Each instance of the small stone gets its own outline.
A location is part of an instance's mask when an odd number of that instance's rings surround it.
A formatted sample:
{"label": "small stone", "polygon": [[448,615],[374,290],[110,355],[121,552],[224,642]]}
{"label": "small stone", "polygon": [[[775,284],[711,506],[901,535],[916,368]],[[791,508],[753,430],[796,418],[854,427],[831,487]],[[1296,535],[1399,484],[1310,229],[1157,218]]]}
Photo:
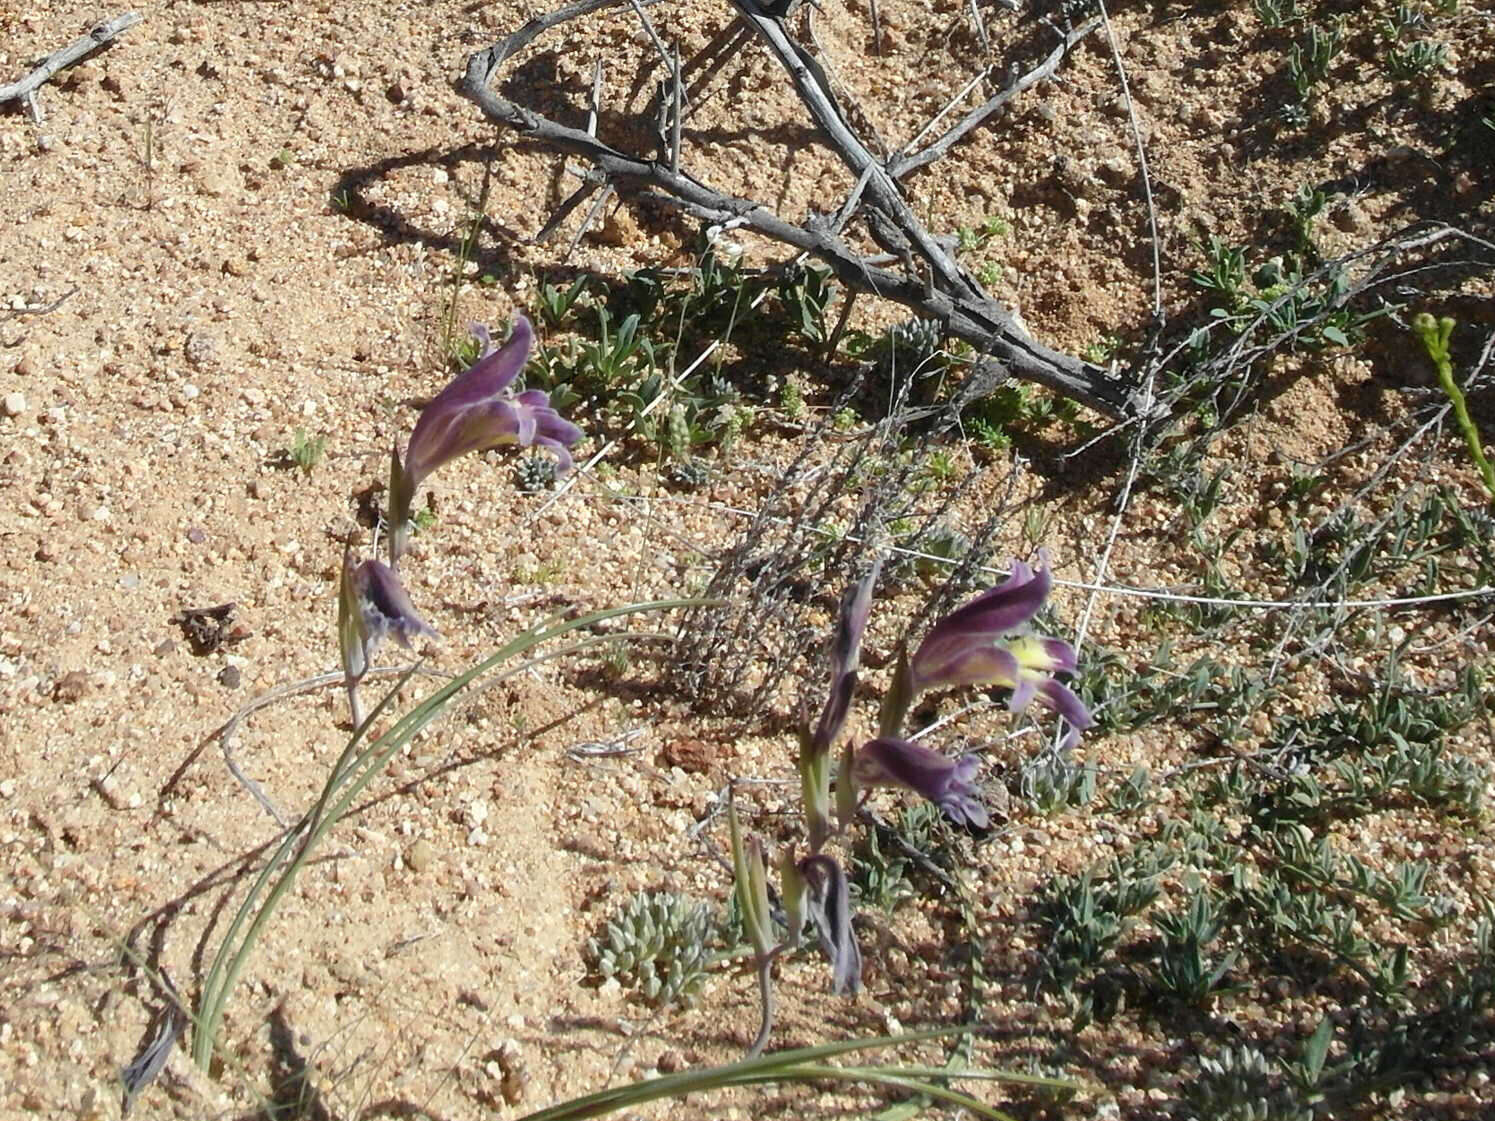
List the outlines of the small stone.
{"label": "small stone", "polygon": [[679,738],[665,744],[661,753],[662,760],[668,767],[677,767],[688,773],[704,774],[710,771],[715,760],[715,753],[706,741],[694,738]]}
{"label": "small stone", "polygon": [[672,1049],[661,1053],[656,1062],[656,1069],[662,1074],[668,1075],[678,1073],[686,1068],[686,1061],[679,1051]]}
{"label": "small stone", "polygon": [[241,685],[242,675],[240,669],[233,665],[227,665],[218,674],[218,682],[228,689],[236,689]]}
{"label": "small stone", "polygon": [[125,590],[133,590],[139,586],[141,582],[141,577],[136,573],[126,573],[119,578],[119,586]]}
{"label": "small stone", "polygon": [[199,191],[207,197],[219,198],[237,193],[238,185],[237,173],[231,168],[205,165],[198,168],[197,179]]}
{"label": "small stone", "polygon": [[200,367],[209,361],[217,350],[217,343],[211,336],[197,332],[188,335],[184,345],[184,355],[191,365]]}
{"label": "small stone", "polygon": [[399,82],[395,82],[388,86],[385,93],[386,98],[393,104],[399,104],[405,101],[406,96],[406,92],[403,87]]}
{"label": "small stone", "polygon": [[194,544],[202,544],[206,539],[206,533],[200,528],[195,526],[188,529],[185,535],[188,541]]}
{"label": "small stone", "polygon": [[248,485],[248,492],[251,497],[257,500],[263,500],[267,497],[269,488],[261,479],[253,479]]}
{"label": "small stone", "polygon": [[1331,219],[1337,228],[1347,233],[1358,233],[1370,228],[1372,223],[1365,211],[1357,202],[1352,200],[1343,206],[1338,208],[1331,213]]}
{"label": "small stone", "polygon": [[510,1039],[499,1049],[498,1062],[501,1073],[501,1090],[504,1100],[511,1106],[517,1106],[523,1101],[529,1080],[526,1064],[517,1043]]}
{"label": "small stone", "polygon": [[53,687],[52,696],[55,703],[75,703],[85,695],[89,684],[87,675],[80,671],[74,670],[65,674],[56,681]]}
{"label": "small stone", "polygon": [[639,244],[643,239],[642,231],[632,213],[624,207],[619,207],[611,211],[596,235],[597,240],[603,244],[616,247]]}
{"label": "small stone", "polygon": [[406,855],[406,863],[412,870],[418,874],[424,873],[431,868],[435,860],[435,850],[429,841],[422,838],[415,841],[410,847]]}
{"label": "small stone", "polygon": [[20,377],[30,377],[35,375],[38,371],[38,364],[33,356],[28,354],[21,357],[14,367],[14,373]]}
{"label": "small stone", "polygon": [[168,638],[154,646],[153,653],[158,657],[164,657],[170,655],[175,651],[176,647],[174,640]]}
{"label": "small stone", "polygon": [[27,410],[27,402],[23,393],[16,391],[5,395],[3,402],[3,408],[6,416],[14,418],[23,415]]}

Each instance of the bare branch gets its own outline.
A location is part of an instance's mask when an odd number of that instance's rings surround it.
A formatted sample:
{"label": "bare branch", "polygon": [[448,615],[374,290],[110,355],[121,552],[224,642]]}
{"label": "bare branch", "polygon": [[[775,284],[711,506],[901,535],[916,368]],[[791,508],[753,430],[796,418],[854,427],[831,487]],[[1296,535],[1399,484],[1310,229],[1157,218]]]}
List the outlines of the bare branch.
{"label": "bare branch", "polygon": [[[1093,18],[1070,32],[1042,63],[999,92],[982,105],[970,111],[962,120],[929,146],[913,154],[897,154],[889,161],[888,172],[895,179],[901,179],[911,171],[929,164],[944,156],[952,146],[1026,90],[1053,76],[1062,60],[1077,43],[1101,24],[1100,18]],[[945,109],[934,120],[944,115]],[[917,135],[922,136],[927,127]]]}
{"label": "bare branch", "polygon": [[143,18],[138,12],[128,12],[112,19],[100,22],[85,35],[49,56],[31,72],[16,82],[0,87],[0,103],[18,99],[27,107],[35,123],[41,123],[41,112],[35,92],[56,74],[80,61],[97,50],[108,45],[124,31],[140,22]]}
{"label": "bare branch", "polygon": [[[1113,418],[1130,418],[1143,411],[1134,386],[1111,372],[1040,344],[956,262],[949,245],[926,230],[907,203],[891,169],[868,149],[847,121],[818,62],[786,33],[782,23],[751,0],[731,0],[740,17],[768,46],[784,68],[815,124],[857,180],[858,189],[835,221],[815,214],[798,226],[757,201],[725,195],[666,162],[619,151],[589,133],[562,124],[500,95],[492,83],[499,66],[549,28],[605,7],[631,5],[635,0],[583,0],[548,16],[538,17],[469,59],[460,90],[492,120],[560,152],[584,157],[608,185],[628,185],[644,196],[672,205],[705,222],[740,226],[820,259],[851,292],[865,292],[902,304],[919,316],[937,320],[950,335],[967,341],[978,351],[978,374],[1012,376],[1042,384]],[[904,171],[932,162],[1010,97],[1053,73],[1072,41],[1068,41],[1040,67],[974,113],[986,115],[956,126],[927,149],[909,158]],[[857,252],[840,232],[845,221],[859,204],[874,239],[904,268],[896,272]]]}

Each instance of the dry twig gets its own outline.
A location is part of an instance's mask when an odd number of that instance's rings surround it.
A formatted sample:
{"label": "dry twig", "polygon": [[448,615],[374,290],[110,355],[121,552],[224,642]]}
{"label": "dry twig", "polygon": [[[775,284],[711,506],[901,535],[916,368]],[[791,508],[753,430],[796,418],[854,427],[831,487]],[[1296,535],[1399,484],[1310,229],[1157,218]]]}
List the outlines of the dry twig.
{"label": "dry twig", "polygon": [[[947,334],[971,343],[981,357],[974,375],[986,388],[1008,376],[1041,383],[1112,418],[1133,418],[1145,411],[1141,397],[1127,378],[1040,344],[956,262],[950,247],[920,224],[897,183],[900,175],[933,162],[1020,91],[1051,75],[1080,30],[1036,69],[974,111],[924,151],[883,161],[873,154],[848,121],[819,62],[786,31],[783,20],[754,0],[731,0],[740,18],[768,47],[781,64],[823,137],[855,176],[860,197],[853,205],[897,269],[857,252],[827,216],[812,214],[799,225],[754,200],[725,195],[673,165],[677,154],[665,161],[617,150],[589,131],[569,127],[501,95],[493,80],[505,62],[555,26],[610,7],[647,4],[647,0],[580,0],[534,20],[470,57],[460,89],[487,117],[555,150],[585,158],[600,181],[669,204],[700,220],[721,225],[732,223],[820,259],[848,289],[891,300],[940,323]],[[679,70],[666,59],[666,70]]]}
{"label": "dry twig", "polygon": [[128,12],[112,19],[100,22],[85,35],[47,57],[31,72],[16,82],[0,87],[0,103],[17,99],[25,106],[34,123],[40,125],[44,118],[37,95],[38,89],[59,72],[77,63],[99,49],[108,45],[124,31],[143,20],[138,12]]}

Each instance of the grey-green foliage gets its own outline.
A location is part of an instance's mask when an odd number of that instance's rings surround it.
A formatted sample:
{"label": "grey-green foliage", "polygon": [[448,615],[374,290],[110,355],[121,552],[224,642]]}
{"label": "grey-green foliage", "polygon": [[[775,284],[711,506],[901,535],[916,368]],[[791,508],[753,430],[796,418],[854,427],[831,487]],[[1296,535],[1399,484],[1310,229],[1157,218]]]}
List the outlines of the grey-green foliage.
{"label": "grey-green foliage", "polygon": [[532,454],[517,460],[515,471],[517,484],[523,492],[532,493],[549,490],[554,486],[557,477],[555,460],[548,455]]}
{"label": "grey-green foliage", "polygon": [[616,916],[608,921],[600,936],[589,941],[589,953],[596,973],[603,978],[616,978],[624,987],[636,990],[646,1002],[656,1006],[692,1002],[706,976],[718,927],[707,904],[671,891],[635,893]]}
{"label": "grey-green foliage", "polygon": [[298,427],[294,432],[289,452],[289,460],[308,477],[325,456],[326,435],[311,436],[302,428]]}
{"label": "grey-green foliage", "polygon": [[711,471],[708,465],[699,458],[673,459],[666,469],[666,477],[673,484],[686,489],[696,489],[705,485],[711,480]]}
{"label": "grey-green foliage", "polygon": [[1387,67],[1392,76],[1404,80],[1423,77],[1442,67],[1449,59],[1449,46],[1443,42],[1432,40],[1421,40],[1402,47],[1393,48],[1386,57]]}
{"label": "grey-green foliage", "polygon": [[894,822],[884,822],[874,817],[873,826],[864,832],[855,847],[848,873],[851,888],[861,902],[891,913],[905,900],[917,894],[919,889],[932,890],[935,885],[950,888],[960,855],[951,826],[934,804],[921,800],[905,807]]}
{"label": "grey-green foliage", "polygon": [[814,343],[826,343],[830,336],[827,326],[827,310],[836,290],[829,269],[816,265],[791,264],[782,271],[778,289],[781,302],[792,327],[807,340]]}
{"label": "grey-green foliage", "polygon": [[1265,27],[1273,29],[1283,27],[1288,23],[1304,17],[1303,7],[1298,0],[1253,0],[1253,9]]}
{"label": "grey-green foliage", "polygon": [[1273,1104],[1274,1066],[1260,1051],[1246,1043],[1235,1047],[1228,1045],[1214,1055],[1200,1057],[1198,1075],[1186,1084],[1184,1096],[1190,1115],[1215,1121],[1288,1121],[1308,1114],[1276,1109]]}
{"label": "grey-green foliage", "polygon": [[1226,975],[1235,965],[1239,955],[1234,951],[1221,953],[1213,947],[1226,927],[1217,902],[1205,890],[1196,890],[1181,909],[1154,915],[1152,921],[1161,939],[1154,968],[1156,981],[1163,992],[1186,1001],[1201,1002],[1218,988]]}
{"label": "grey-green foliage", "polygon": [[1078,765],[1060,753],[1046,752],[1023,767],[1021,785],[1023,796],[1041,813],[1048,815],[1087,804],[1093,800],[1096,792],[1097,769],[1093,764]]}
{"label": "grey-green foliage", "polygon": [[959,528],[940,522],[922,526],[898,539],[899,552],[886,570],[887,577],[898,582],[915,578],[930,580],[943,580],[955,565],[968,555],[972,547],[971,538]]}
{"label": "grey-green foliage", "polygon": [[943,327],[937,320],[914,318],[891,326],[870,348],[878,377],[894,387],[895,394],[907,391],[914,400],[927,400],[932,397],[940,374],[944,372],[946,365],[942,351]]}
{"label": "grey-green foliage", "polygon": [[1316,86],[1327,79],[1333,63],[1343,47],[1343,24],[1341,19],[1334,19],[1325,26],[1310,23],[1300,41],[1290,46],[1288,69],[1290,79],[1300,101],[1307,102],[1313,96]]}
{"label": "grey-green foliage", "polygon": [[1134,924],[1134,917],[1149,907],[1160,894],[1159,878],[1173,863],[1174,855],[1160,848],[1143,845],[1117,859],[1108,872],[1088,871],[1078,876],[1056,876],[1037,905],[1038,920],[1046,927],[1048,949],[1043,969],[1045,983],[1064,991],[1102,962]]}
{"label": "grey-green foliage", "polygon": [[585,302],[589,278],[585,275],[576,277],[569,286],[564,288],[547,282],[542,285],[538,301],[540,313],[547,325],[553,328],[559,327],[567,321],[578,303]]}

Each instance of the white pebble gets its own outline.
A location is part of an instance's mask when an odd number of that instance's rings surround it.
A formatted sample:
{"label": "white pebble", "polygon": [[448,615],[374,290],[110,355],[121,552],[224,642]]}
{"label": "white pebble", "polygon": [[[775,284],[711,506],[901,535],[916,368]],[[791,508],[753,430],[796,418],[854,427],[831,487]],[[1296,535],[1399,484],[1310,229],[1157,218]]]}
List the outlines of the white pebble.
{"label": "white pebble", "polygon": [[4,413],[9,417],[17,417],[25,413],[27,409],[27,402],[23,393],[17,391],[5,395],[3,402]]}

